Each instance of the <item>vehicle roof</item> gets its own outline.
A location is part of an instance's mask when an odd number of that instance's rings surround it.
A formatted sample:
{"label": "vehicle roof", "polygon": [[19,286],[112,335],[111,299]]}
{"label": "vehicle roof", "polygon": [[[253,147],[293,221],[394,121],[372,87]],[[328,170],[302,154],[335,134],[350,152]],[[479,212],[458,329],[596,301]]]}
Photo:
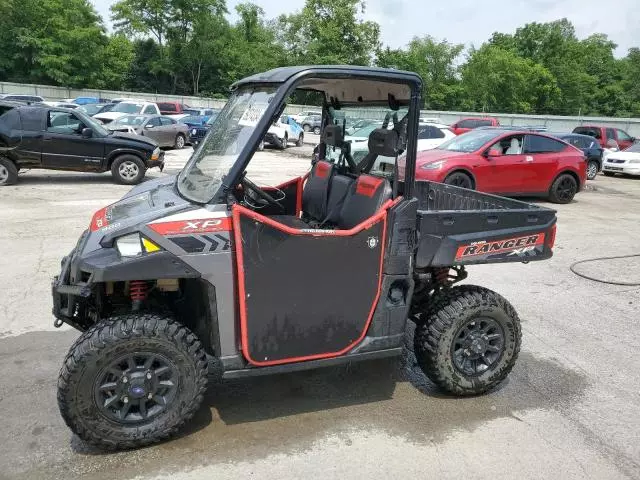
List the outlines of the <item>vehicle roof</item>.
{"label": "vehicle roof", "polygon": [[418,123],[421,126],[433,126],[437,128],[443,128],[448,129],[449,127],[450,126],[445,124],[433,122],[422,122],[422,121]]}
{"label": "vehicle roof", "polygon": [[21,107],[26,106],[26,104],[22,102],[7,100],[0,99],[0,105],[4,106],[15,107]]}
{"label": "vehicle roof", "polygon": [[568,132],[544,132],[549,135],[561,138],[570,137],[585,138],[583,139],[597,140],[592,136],[578,133]]}
{"label": "vehicle roof", "polygon": [[[415,73],[399,70],[374,67],[339,65],[311,65],[309,66],[298,66],[282,67],[249,76],[234,83],[231,88],[235,90],[242,86],[254,84],[281,84],[298,77],[308,77],[299,83],[297,88],[324,92],[325,96],[330,96],[341,102],[350,103],[385,102],[389,100],[389,94],[393,95],[398,100],[408,100],[412,92],[408,85],[420,86],[422,82],[421,78]],[[380,88],[383,83],[385,88]]]}

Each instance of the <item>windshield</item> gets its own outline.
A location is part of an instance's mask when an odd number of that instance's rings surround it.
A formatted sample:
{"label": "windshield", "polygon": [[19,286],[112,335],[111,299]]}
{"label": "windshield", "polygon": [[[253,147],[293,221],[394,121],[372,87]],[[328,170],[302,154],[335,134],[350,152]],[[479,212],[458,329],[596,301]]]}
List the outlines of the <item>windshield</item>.
{"label": "windshield", "polygon": [[[382,127],[382,124],[374,123],[355,131],[351,136],[354,137],[359,137],[368,138],[371,133],[376,129]],[[390,123],[390,126],[392,126],[392,123]]]}
{"label": "windshield", "polygon": [[101,110],[102,106],[103,105],[91,104],[88,104],[78,107],[78,110],[80,110],[84,112],[88,115],[93,115],[97,113]]}
{"label": "windshield", "polygon": [[110,134],[110,132],[94,119],[83,112],[79,110],[75,110],[77,111],[73,113],[80,118],[86,127],[91,128],[95,132],[102,136],[106,136]]}
{"label": "windshield", "polygon": [[197,149],[188,163],[179,175],[177,183],[179,192],[186,198],[196,202],[205,203],[211,200],[221,185],[224,177],[237,160],[240,153],[245,146],[265,112],[275,93],[275,88],[261,87],[239,89],[231,97],[212,125],[209,133],[201,146]]}
{"label": "windshield", "polygon": [[623,151],[629,152],[640,153],[640,143],[635,143],[629,147]]}
{"label": "windshield", "polygon": [[475,130],[453,138],[437,147],[438,150],[442,150],[463,152],[467,152],[467,153],[476,151],[482,147],[488,142],[505,133],[502,131]]}
{"label": "windshield", "polygon": [[113,112],[126,113],[132,114],[133,113],[140,113],[143,107],[143,104],[137,103],[131,103],[121,102],[115,106],[112,110]]}
{"label": "windshield", "polygon": [[199,125],[204,124],[204,121],[203,121],[205,117],[201,116],[188,116],[179,120],[180,123],[189,124],[195,124]]}
{"label": "windshield", "polygon": [[132,126],[139,126],[143,124],[146,118],[145,116],[139,115],[138,116],[132,115],[128,115],[120,118],[115,121],[114,124]]}

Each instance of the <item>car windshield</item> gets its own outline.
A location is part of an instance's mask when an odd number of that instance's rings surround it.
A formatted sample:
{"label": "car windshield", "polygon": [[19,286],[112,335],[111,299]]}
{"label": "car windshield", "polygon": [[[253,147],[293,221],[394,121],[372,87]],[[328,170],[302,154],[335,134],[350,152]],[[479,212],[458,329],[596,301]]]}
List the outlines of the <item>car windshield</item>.
{"label": "car windshield", "polygon": [[93,115],[97,113],[101,110],[102,106],[103,105],[93,104],[86,104],[79,107],[77,109],[82,111],[88,115]]}
{"label": "car windshield", "polygon": [[221,185],[224,178],[237,160],[240,153],[245,146],[274,96],[276,88],[256,87],[240,89],[233,94],[212,125],[210,131],[201,147],[197,149],[188,163],[178,177],[177,184],[179,192],[186,198],[196,202],[205,203],[212,199]]}
{"label": "car windshield", "polygon": [[450,139],[437,147],[438,150],[442,150],[464,152],[472,152],[476,151],[482,147],[488,142],[494,139],[505,132],[496,130],[492,131],[486,130],[475,130]]}
{"label": "car windshield", "polygon": [[144,104],[136,103],[131,103],[121,102],[115,106],[112,110],[114,112],[123,113],[127,113],[132,114],[141,112]]}
{"label": "car windshield", "polygon": [[638,153],[640,153],[640,143],[635,143],[629,147],[623,151],[629,152]]}
{"label": "car windshield", "polygon": [[371,133],[376,129],[381,127],[383,125],[381,124],[375,123],[367,126],[363,128],[357,130],[353,133],[350,135],[353,137],[357,137],[368,138]]}
{"label": "car windshield", "polygon": [[114,124],[120,125],[135,126],[139,126],[143,124],[146,118],[145,116],[139,115],[138,116],[134,115],[127,115],[122,117],[121,117],[114,122]]}
{"label": "car windshield", "polygon": [[83,123],[86,127],[90,128],[99,135],[106,136],[110,134],[110,132],[94,119],[78,109],[73,113],[81,119]]}
{"label": "car windshield", "polygon": [[179,120],[180,123],[189,124],[197,124],[199,125],[204,123],[203,121],[204,117],[202,116],[187,116]]}

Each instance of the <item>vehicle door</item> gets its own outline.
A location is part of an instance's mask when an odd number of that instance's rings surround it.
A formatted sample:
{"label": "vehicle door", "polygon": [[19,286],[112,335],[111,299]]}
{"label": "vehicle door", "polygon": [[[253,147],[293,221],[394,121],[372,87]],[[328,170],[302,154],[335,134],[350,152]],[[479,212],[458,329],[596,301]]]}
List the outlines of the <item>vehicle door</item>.
{"label": "vehicle door", "polygon": [[99,170],[104,156],[104,142],[102,138],[94,136],[87,138],[83,137],[82,132],[86,126],[74,113],[61,111],[49,110],[47,114],[46,127],[43,137],[42,148],[42,162],[45,167],[64,169],[92,169]]}
{"label": "vehicle door", "polygon": [[163,144],[170,146],[173,146],[178,132],[177,122],[173,119],[168,117],[161,117],[159,118],[161,125],[158,129],[162,132]]}
{"label": "vehicle door", "polygon": [[161,117],[154,117],[149,119],[143,128],[144,135],[152,139],[157,142],[160,146],[164,146],[167,142],[163,140],[164,136],[162,130],[161,131],[162,125],[160,121]]}
{"label": "vehicle door", "polygon": [[624,150],[630,146],[634,143],[634,139],[628,134],[624,131],[620,129],[615,129],[618,145],[619,143],[620,150]]}
{"label": "vehicle door", "polygon": [[523,193],[523,179],[525,172],[527,157],[523,152],[524,134],[517,134],[502,137],[485,150],[484,156],[478,165],[474,165],[474,173],[476,177],[476,185],[478,190],[494,193]]}
{"label": "vehicle door", "polygon": [[566,144],[558,140],[541,135],[529,134],[525,140],[524,152],[526,156],[526,169],[523,178],[523,182],[526,186],[528,191],[534,193],[542,193],[548,191],[554,178],[557,174],[562,157],[562,152],[568,148]]}

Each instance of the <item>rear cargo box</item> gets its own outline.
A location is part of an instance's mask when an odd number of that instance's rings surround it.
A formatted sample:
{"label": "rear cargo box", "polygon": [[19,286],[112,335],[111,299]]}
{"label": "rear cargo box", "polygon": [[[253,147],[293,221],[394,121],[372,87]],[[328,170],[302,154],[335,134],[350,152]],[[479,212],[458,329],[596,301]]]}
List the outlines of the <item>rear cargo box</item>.
{"label": "rear cargo box", "polygon": [[522,262],[547,259],[553,255],[551,250],[555,236],[556,212],[551,209],[515,200],[434,182],[417,181],[416,186],[416,196],[419,200],[418,211],[418,226],[419,240],[416,258],[416,268],[420,269],[432,266],[451,266],[456,265],[507,262]]}

